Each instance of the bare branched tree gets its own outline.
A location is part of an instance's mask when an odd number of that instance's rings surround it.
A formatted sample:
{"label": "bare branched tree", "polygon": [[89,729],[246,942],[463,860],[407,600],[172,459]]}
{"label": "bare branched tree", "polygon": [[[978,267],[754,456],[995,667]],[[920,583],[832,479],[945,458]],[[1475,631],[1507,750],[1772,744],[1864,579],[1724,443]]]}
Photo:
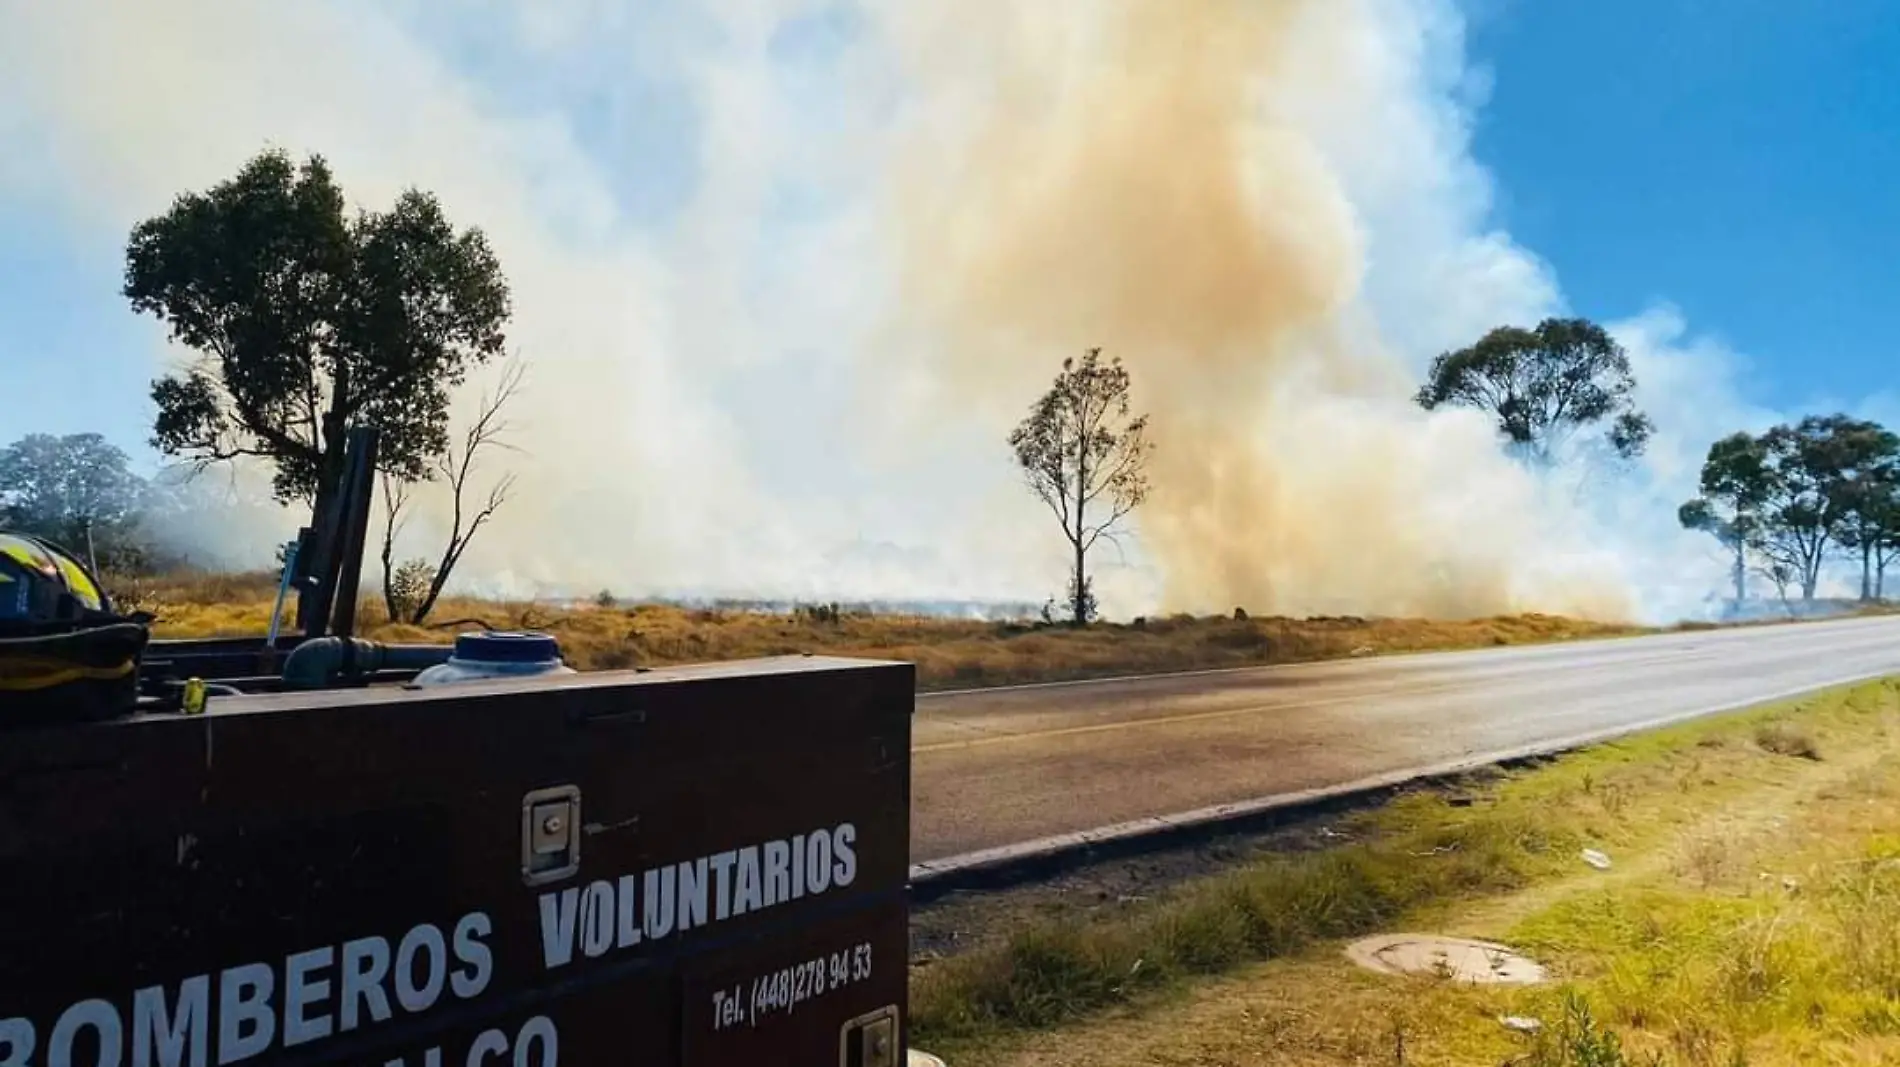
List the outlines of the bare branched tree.
{"label": "bare branched tree", "polygon": [[1147,497],[1146,464],[1151,447],[1145,436],[1147,416],[1130,416],[1130,377],[1118,359],[1103,363],[1099,347],[1088,350],[1080,361],[1065,358],[1060,375],[1008,439],[1030,487],[1058,519],[1074,556],[1068,598],[1072,623],[1083,626],[1093,618],[1096,605],[1086,567],[1087,552],[1104,536],[1113,541],[1115,525]]}
{"label": "bare branched tree", "polygon": [[394,541],[406,524],[403,513],[410,502],[409,482],[384,476],[382,490],[386,513],[382,553],[385,605],[392,619],[420,625],[426,619],[472,540],[509,498],[515,482],[514,473],[504,473],[490,485],[485,496],[473,496],[471,484],[485,454],[493,449],[515,450],[506,439],[512,427],[504,417],[504,410],[520,389],[525,367],[518,360],[505,367],[494,391],[484,394],[475,418],[457,441],[433,460],[429,481],[439,476],[450,493],[449,528],[440,558],[432,564],[422,560],[394,566]]}
{"label": "bare branched tree", "polygon": [[403,512],[408,503],[410,483],[383,472],[380,476],[380,489],[384,506],[385,523],[380,554],[383,596],[388,619],[392,622],[406,622],[413,609],[415,597],[396,582],[393,556],[395,540],[406,525]]}

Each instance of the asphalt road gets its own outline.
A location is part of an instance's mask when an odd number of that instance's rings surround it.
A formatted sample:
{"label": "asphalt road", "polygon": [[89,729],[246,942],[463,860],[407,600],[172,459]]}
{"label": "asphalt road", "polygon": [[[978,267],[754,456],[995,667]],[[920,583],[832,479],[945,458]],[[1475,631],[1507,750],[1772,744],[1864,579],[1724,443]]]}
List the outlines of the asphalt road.
{"label": "asphalt road", "polygon": [[1615,729],[1639,727],[1900,670],[1900,618],[1871,618],[1454,653],[1437,653],[1257,669],[919,696],[914,724],[912,830],[914,863],[1142,818],[1319,787]]}

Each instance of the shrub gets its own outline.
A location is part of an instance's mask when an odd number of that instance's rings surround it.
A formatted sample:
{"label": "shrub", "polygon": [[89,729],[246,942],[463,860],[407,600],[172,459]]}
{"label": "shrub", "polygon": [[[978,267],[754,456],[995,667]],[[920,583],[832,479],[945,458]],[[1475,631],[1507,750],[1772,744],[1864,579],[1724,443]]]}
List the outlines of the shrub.
{"label": "shrub", "polygon": [[[1616,1035],[1600,1028],[1587,1001],[1572,993],[1565,1000],[1563,1020],[1554,1031],[1540,1036],[1528,1062],[1531,1067],[1626,1067],[1633,1062],[1627,1058]],[[1660,1057],[1649,1062],[1661,1063]]]}
{"label": "shrub", "polygon": [[843,613],[837,602],[795,606],[794,615],[814,624],[827,625],[835,625],[841,620]]}
{"label": "shrub", "polygon": [[404,561],[391,574],[386,592],[386,605],[392,622],[412,622],[426,597],[435,573],[434,568],[427,560],[418,558]]}
{"label": "shrub", "polygon": [[1801,758],[1817,761],[1822,758],[1817,742],[1810,733],[1785,722],[1770,722],[1762,725],[1756,732],[1756,743],[1763,750],[1774,754]]}

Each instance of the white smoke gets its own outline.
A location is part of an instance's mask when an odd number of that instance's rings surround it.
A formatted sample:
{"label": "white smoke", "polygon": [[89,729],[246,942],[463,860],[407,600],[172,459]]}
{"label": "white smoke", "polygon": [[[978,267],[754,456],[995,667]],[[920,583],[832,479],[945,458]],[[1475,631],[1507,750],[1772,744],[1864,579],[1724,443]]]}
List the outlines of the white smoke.
{"label": "white smoke", "polygon": [[[947,218],[1006,178],[944,149],[992,132],[999,98],[1021,105],[1023,121],[1061,129],[1111,46],[1115,9],[1161,10],[1138,0],[1027,5],[911,0],[858,5],[807,0],[639,0],[257,3],[0,2],[0,198],[53,211],[93,243],[163,209],[176,192],[218,182],[265,144],[326,154],[351,197],[378,206],[408,183],[438,191],[453,219],[488,230],[516,292],[512,339],[531,368],[518,408],[520,495],[474,545],[462,575],[476,589],[1040,600],[1064,581],[1054,526],[1018,484],[1000,437],[1065,355],[1117,339],[1066,335],[1061,348],[962,352],[982,331],[936,318],[945,262],[919,261],[921,207]],[[1578,502],[1498,461],[1481,419],[1416,413],[1403,398],[1429,357],[1498,325],[1567,310],[1552,270],[1492,224],[1490,177],[1470,154],[1470,124],[1487,88],[1464,52],[1462,16],[1450,0],[1319,0],[1268,4],[1279,38],[1248,89],[1259,136],[1241,166],[1257,181],[1299,181],[1325,239],[1323,344],[1288,362],[1244,447],[1284,455],[1267,481],[1232,482],[1280,523],[1273,538],[1216,531],[1235,563],[1182,586],[1195,530],[1102,557],[1104,599],[1117,614],[1257,595],[1254,610],[1635,610],[1654,617],[1687,611],[1725,579],[1719,558],[1673,523],[1710,438],[1772,419],[1734,396],[1732,356],[1694,337],[1668,309],[1576,309],[1620,321],[1660,433],[1640,469]],[[1371,505],[1399,511],[1389,534],[1332,546],[1302,534],[1297,506],[1370,484],[1381,456],[1418,463],[1379,483]],[[1150,361],[1146,383],[1181,404],[1227,379],[1172,374]],[[440,511],[427,511],[408,528],[403,555],[434,552]],[[1063,301],[1066,281],[1058,270],[1019,297]],[[296,521],[259,537],[262,559]],[[1396,553],[1389,581],[1376,582],[1381,552]],[[1344,363],[1311,352],[1376,352]],[[103,294],[120,264],[100,259]],[[130,314],[104,297],[100,314]]]}

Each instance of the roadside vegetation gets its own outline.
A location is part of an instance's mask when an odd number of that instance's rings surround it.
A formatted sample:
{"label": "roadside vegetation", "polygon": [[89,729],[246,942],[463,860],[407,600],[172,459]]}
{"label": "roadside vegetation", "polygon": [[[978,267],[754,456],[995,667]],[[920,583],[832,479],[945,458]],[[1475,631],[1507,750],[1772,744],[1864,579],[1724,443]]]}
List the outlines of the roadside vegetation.
{"label": "roadside vegetation", "polygon": [[[1015,926],[967,952],[914,967],[911,999],[917,1044],[961,1064],[1510,1064],[1583,1067],[1898,1062],[1900,1045],[1900,682],[1871,683],[1612,743],[1464,787],[1419,792],[1335,824],[1340,846],[1277,856],[1182,885],[1151,900],[1076,907]],[[1402,978],[1362,972],[1342,957],[1343,941],[1358,935],[1419,930],[1501,941],[1528,952],[1551,969],[1553,981],[1537,987],[1473,987],[1434,977]],[[1611,867],[1598,871],[1580,859],[1585,848],[1608,854]],[[1502,1025],[1505,1018],[1537,1021],[1531,1034]]]}
{"label": "roadside vegetation", "polygon": [[[557,635],[565,657],[579,669],[612,669],[803,653],[896,658],[916,663],[922,688],[969,687],[1127,674],[1296,662],[1414,651],[1518,645],[1644,632],[1636,628],[1550,616],[1530,615],[1453,622],[1345,617],[1313,619],[1172,617],[1077,628],[1061,624],[1011,623],[857,613],[830,605],[812,605],[787,614],[601,602],[568,607],[449,598],[437,605],[430,627],[387,623],[381,604],[366,598],[360,613],[366,636],[390,641],[447,642],[457,632],[481,627],[541,629]],[[260,635],[266,629],[277,584],[273,574],[207,575],[121,580],[115,587],[128,606],[154,613],[156,637]]]}

